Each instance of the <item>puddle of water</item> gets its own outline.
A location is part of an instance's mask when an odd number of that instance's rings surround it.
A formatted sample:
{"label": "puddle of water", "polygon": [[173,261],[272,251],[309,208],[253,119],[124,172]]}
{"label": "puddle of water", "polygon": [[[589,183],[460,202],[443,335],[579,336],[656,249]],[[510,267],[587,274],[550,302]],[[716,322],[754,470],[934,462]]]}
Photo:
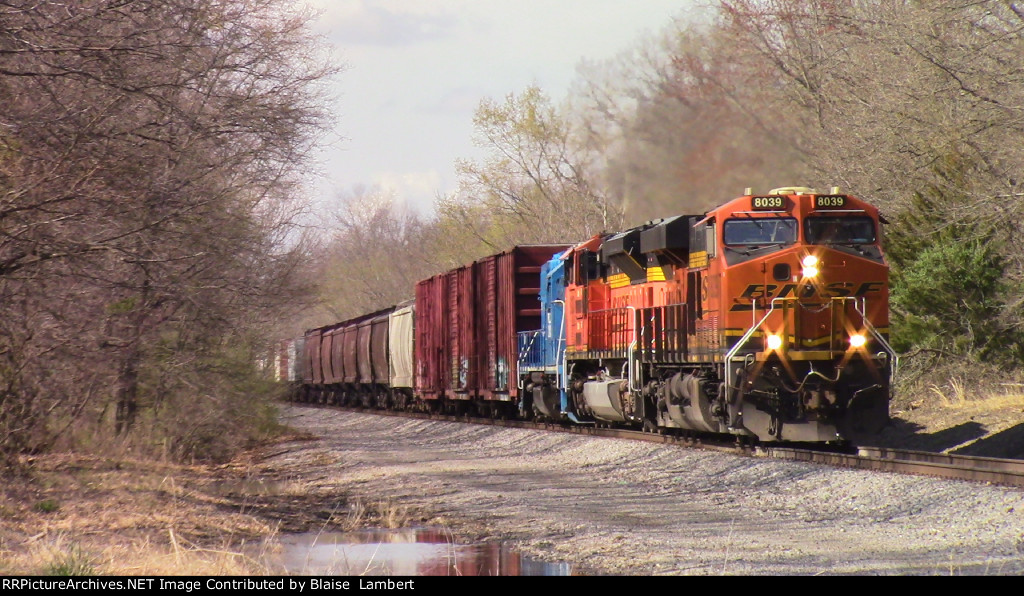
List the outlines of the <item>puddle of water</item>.
{"label": "puddle of water", "polygon": [[501,543],[487,543],[468,545],[454,544],[452,534],[442,529],[420,528],[395,530],[370,530],[341,533],[315,533],[283,535],[278,538],[279,554],[267,556],[267,564],[275,571],[287,574],[312,575],[384,576],[562,576],[572,574],[568,563],[549,563],[528,558]]}

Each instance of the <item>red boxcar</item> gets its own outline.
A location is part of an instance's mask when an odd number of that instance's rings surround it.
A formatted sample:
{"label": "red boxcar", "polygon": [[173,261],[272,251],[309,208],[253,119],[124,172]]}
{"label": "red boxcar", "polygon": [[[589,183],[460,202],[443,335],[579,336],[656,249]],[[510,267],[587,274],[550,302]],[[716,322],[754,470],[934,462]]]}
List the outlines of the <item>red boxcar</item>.
{"label": "red boxcar", "polygon": [[456,398],[465,399],[471,398],[477,385],[475,371],[477,367],[476,342],[473,334],[475,305],[473,290],[473,276],[474,270],[472,266],[465,266],[445,274],[448,283],[447,296],[449,304],[446,328],[449,338],[450,354],[449,371],[450,386]]}
{"label": "red boxcar", "polygon": [[535,329],[540,326],[539,286],[541,266],[555,254],[566,249],[569,245],[523,245],[505,252],[480,259],[473,263],[419,282],[416,288],[416,391],[426,401],[449,400],[455,403],[478,398],[499,403],[517,403],[519,397],[517,383],[517,332]]}
{"label": "red boxcar", "polygon": [[429,401],[436,400],[444,396],[444,390],[448,385],[449,342],[446,331],[448,302],[445,298],[447,287],[446,275],[439,275],[419,282],[416,287],[416,315],[414,348],[415,352],[415,391],[423,399]]}

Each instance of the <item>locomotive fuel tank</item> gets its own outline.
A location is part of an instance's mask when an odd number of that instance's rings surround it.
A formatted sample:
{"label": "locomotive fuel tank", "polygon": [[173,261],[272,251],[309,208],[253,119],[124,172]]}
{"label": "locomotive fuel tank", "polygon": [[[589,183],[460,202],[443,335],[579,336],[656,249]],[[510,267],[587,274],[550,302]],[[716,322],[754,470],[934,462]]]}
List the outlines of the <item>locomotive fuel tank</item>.
{"label": "locomotive fuel tank", "polygon": [[600,378],[583,383],[583,398],[589,410],[595,418],[609,422],[625,422],[633,417],[632,401],[627,386],[627,380],[618,378]]}
{"label": "locomotive fuel tank", "polygon": [[671,377],[667,383],[661,385],[658,405],[661,416],[660,425],[681,428],[704,432],[724,432],[721,415],[722,407],[720,400],[720,384],[713,380],[706,379],[690,373],[677,373]]}
{"label": "locomotive fuel tank", "polygon": [[532,397],[532,404],[536,414],[550,420],[555,420],[561,417],[561,391],[542,371],[533,371],[528,374],[529,380],[526,385],[525,389]]}

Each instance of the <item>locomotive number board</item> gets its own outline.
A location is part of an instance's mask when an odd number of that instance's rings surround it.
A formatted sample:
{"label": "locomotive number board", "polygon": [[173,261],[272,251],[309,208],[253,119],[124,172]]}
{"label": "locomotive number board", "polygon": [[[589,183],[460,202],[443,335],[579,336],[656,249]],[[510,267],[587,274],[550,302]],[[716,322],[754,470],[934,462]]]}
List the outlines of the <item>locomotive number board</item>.
{"label": "locomotive number board", "polygon": [[755,210],[760,210],[764,209],[771,210],[785,209],[786,207],[787,198],[782,196],[774,195],[769,196],[755,196],[751,197],[751,208]]}
{"label": "locomotive number board", "polygon": [[814,198],[814,207],[818,209],[841,208],[846,206],[846,197],[841,195],[816,195]]}

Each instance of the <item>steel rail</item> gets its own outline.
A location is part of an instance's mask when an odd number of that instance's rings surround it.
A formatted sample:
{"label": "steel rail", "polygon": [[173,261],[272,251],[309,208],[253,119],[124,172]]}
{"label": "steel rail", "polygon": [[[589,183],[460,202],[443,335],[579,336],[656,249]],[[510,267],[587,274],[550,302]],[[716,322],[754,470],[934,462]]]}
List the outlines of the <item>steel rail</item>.
{"label": "steel rail", "polygon": [[803,450],[785,447],[770,447],[765,449],[771,457],[801,461],[811,461],[844,467],[981,482],[1007,486],[1024,487],[1024,460],[993,458],[875,447],[861,447],[856,454],[829,453],[812,450]]}

